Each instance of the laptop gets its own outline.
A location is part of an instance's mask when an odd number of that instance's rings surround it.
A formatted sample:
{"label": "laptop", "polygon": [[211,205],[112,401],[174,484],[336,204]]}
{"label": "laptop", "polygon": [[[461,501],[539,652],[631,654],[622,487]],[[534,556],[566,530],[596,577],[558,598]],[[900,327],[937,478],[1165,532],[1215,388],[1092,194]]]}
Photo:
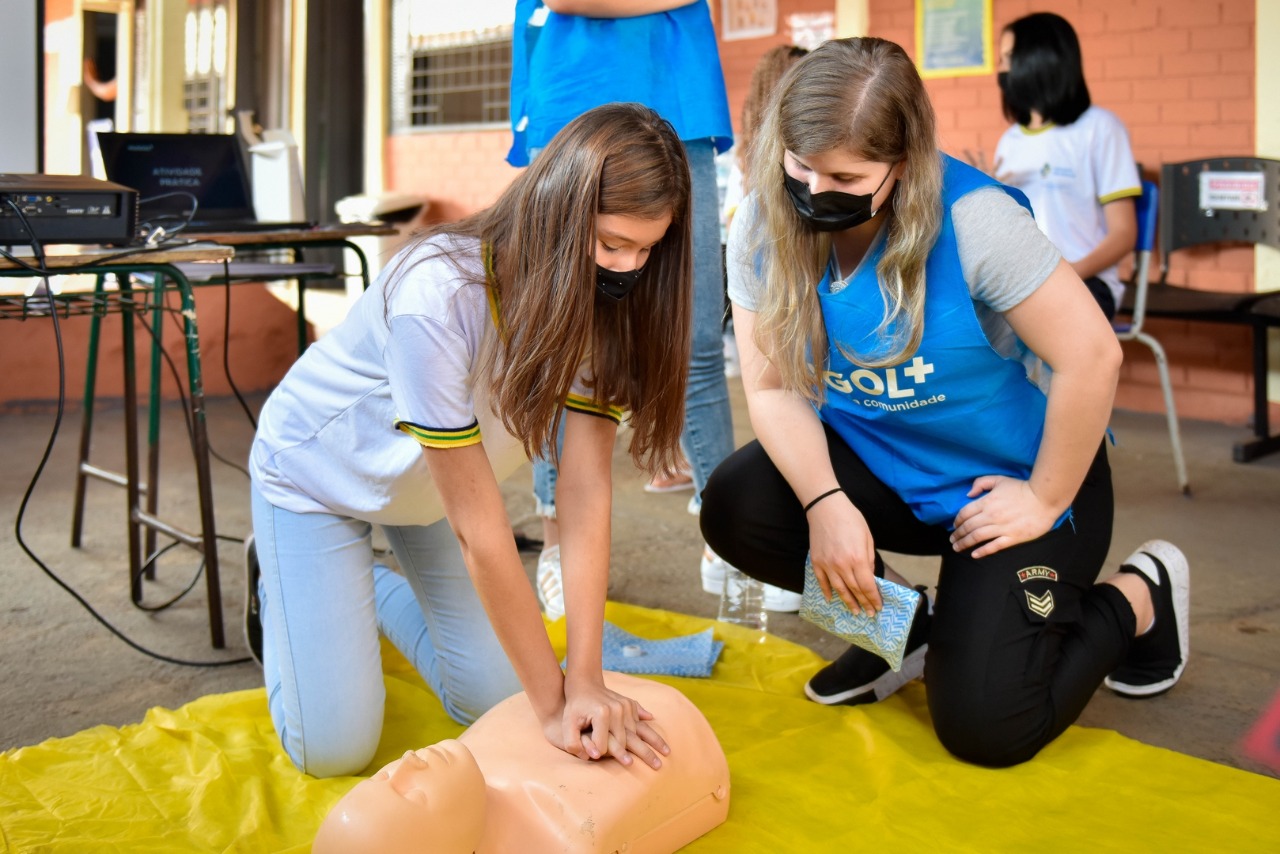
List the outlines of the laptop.
{"label": "laptop", "polygon": [[201,134],[98,132],[98,139],[108,180],[137,190],[139,194],[139,223],[152,228],[162,225],[169,233],[192,217],[182,229],[183,233],[205,233],[284,230],[310,228],[311,222],[261,222],[255,217],[245,155],[238,136],[226,134]]}

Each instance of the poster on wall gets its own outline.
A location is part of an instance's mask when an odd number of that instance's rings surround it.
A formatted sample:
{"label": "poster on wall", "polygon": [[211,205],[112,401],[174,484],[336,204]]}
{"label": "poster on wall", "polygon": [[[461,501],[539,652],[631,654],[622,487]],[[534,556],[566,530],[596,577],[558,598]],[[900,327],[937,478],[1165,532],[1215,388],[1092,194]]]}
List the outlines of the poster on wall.
{"label": "poster on wall", "polygon": [[726,41],[765,37],[775,35],[777,27],[777,9],[776,0],[722,0],[722,40]]}
{"label": "poster on wall", "polygon": [[811,51],[824,42],[835,37],[835,15],[829,11],[818,13],[796,13],[788,16],[787,23],[790,34],[789,43]]}
{"label": "poster on wall", "polygon": [[993,20],[991,0],[916,0],[915,20],[917,65],[923,78],[934,78],[990,74],[993,70]]}

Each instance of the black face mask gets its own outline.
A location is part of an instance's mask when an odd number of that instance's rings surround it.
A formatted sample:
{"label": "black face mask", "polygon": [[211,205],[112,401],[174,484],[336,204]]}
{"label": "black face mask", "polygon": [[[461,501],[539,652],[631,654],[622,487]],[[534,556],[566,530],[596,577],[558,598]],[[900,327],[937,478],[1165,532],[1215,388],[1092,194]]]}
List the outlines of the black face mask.
{"label": "black face mask", "polygon": [[1002,105],[1007,116],[1021,124],[1026,125],[1031,122],[1030,107],[1019,103],[1017,99],[1012,93],[1009,78],[1009,72],[997,72],[997,82],[1002,98]]}
{"label": "black face mask", "polygon": [[883,187],[892,171],[892,166],[879,186],[870,194],[851,194],[838,191],[826,191],[812,195],[807,184],[791,176],[783,169],[785,187],[796,212],[812,228],[818,231],[829,232],[841,231],[858,226],[872,219],[878,211],[872,210],[873,197]]}
{"label": "black face mask", "polygon": [[997,72],[997,83],[999,88],[1003,95],[1007,98],[1009,93],[1009,72],[1005,71]]}
{"label": "black face mask", "polygon": [[597,263],[597,287],[601,294],[616,302],[622,300],[635,286],[642,273],[642,268],[630,271],[615,271],[609,270]]}

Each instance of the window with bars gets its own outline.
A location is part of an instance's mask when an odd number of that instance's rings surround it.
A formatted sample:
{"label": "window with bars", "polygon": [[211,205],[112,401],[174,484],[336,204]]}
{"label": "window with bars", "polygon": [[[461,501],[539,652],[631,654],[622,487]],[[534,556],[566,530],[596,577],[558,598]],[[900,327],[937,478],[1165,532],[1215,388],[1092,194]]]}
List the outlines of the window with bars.
{"label": "window with bars", "polygon": [[224,133],[227,129],[228,83],[227,79],[229,0],[188,0],[185,22],[184,69],[184,105],[188,115],[188,131],[196,133]]}
{"label": "window with bars", "polygon": [[408,126],[413,128],[473,124],[506,123],[509,115],[509,85],[511,70],[511,39],[509,29],[505,34],[461,44],[435,47],[423,47],[413,51],[408,92]]}
{"label": "window with bars", "polygon": [[504,13],[469,14],[464,8],[443,16],[435,0],[391,0],[391,127],[396,132],[435,129],[454,130],[469,127],[490,127],[508,123],[510,78],[512,63],[512,15],[509,9]]}

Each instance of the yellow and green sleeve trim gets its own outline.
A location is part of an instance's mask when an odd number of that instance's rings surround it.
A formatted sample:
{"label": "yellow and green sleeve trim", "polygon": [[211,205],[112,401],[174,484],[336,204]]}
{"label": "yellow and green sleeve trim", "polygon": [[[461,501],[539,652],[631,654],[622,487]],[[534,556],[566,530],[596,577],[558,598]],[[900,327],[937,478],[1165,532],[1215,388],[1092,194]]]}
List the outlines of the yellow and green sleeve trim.
{"label": "yellow and green sleeve trim", "polygon": [[478,422],[474,421],[469,426],[459,429],[444,429],[427,427],[402,420],[396,420],[393,426],[407,434],[426,447],[443,449],[462,447],[480,443],[482,439]]}
{"label": "yellow and green sleeve trim", "polygon": [[1104,205],[1117,200],[1128,197],[1139,197],[1142,193],[1141,187],[1133,187],[1124,189],[1099,197],[1099,204]]}
{"label": "yellow and green sleeve trim", "polygon": [[610,419],[615,423],[620,423],[624,414],[623,410],[619,407],[601,403],[581,395],[570,393],[565,399],[565,408],[568,410]]}

